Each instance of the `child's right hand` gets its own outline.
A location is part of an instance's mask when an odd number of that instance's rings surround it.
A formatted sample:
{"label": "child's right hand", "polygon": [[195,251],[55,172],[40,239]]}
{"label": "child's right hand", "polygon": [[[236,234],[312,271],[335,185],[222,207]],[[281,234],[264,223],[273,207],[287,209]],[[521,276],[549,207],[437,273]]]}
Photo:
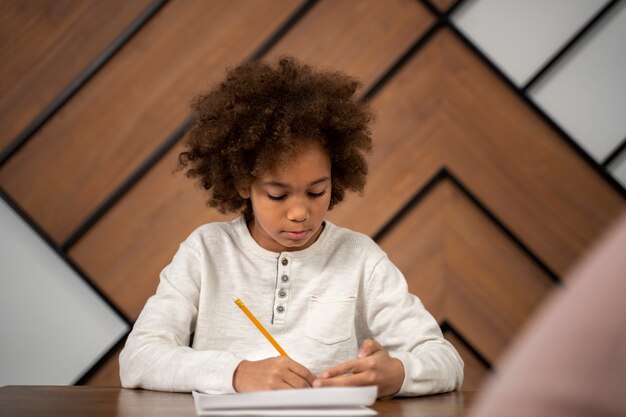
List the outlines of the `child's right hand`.
{"label": "child's right hand", "polygon": [[279,356],[256,361],[242,361],[236,369],[233,376],[233,387],[237,392],[241,392],[261,390],[270,390],[296,388],[306,388],[311,387],[313,382],[317,378],[307,368],[287,357]]}

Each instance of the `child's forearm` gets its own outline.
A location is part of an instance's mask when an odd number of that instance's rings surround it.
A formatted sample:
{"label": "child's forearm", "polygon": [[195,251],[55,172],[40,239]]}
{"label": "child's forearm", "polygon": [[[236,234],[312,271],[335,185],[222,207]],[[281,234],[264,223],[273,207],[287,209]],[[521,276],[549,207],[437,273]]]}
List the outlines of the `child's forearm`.
{"label": "child's forearm", "polygon": [[456,351],[452,346],[445,346],[449,343],[442,339],[442,344],[420,350],[416,352],[402,352],[393,355],[403,362],[405,370],[405,379],[401,389],[396,395],[401,396],[408,396],[432,394],[452,391],[460,388],[463,381],[463,369],[464,365],[462,360]]}
{"label": "child's forearm", "polygon": [[158,342],[154,340],[147,342],[137,338],[130,338],[120,356],[120,376],[123,388],[140,388],[164,391],[175,391],[188,392],[194,390],[199,390],[217,393],[233,393],[232,378],[235,369],[241,360],[231,353],[224,351],[198,351],[186,346],[178,346],[164,341]]}

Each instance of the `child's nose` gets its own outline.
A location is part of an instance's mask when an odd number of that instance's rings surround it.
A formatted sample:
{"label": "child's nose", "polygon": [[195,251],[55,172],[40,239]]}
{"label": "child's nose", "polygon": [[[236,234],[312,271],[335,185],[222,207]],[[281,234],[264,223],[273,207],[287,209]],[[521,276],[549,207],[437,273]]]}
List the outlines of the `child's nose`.
{"label": "child's nose", "polygon": [[298,200],[293,203],[288,209],[287,216],[290,221],[298,222],[302,222],[307,220],[309,212],[307,205],[305,202]]}

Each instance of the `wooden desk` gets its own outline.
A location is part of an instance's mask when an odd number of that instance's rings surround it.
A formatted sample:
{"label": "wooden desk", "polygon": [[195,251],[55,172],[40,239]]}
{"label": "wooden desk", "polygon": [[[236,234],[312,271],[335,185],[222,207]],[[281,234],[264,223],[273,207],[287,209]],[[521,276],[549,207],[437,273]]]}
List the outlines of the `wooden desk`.
{"label": "wooden desk", "polygon": [[[36,417],[40,416],[51,417],[59,416],[94,417],[107,417],[111,416],[128,417],[148,416],[153,417],[196,417],[193,401],[191,394],[172,393],[138,390],[130,390],[114,387],[54,386],[0,386],[0,417]],[[371,408],[377,409],[379,417],[456,417],[464,415],[474,396],[474,392],[454,392],[445,394],[413,398],[394,399],[379,401]]]}

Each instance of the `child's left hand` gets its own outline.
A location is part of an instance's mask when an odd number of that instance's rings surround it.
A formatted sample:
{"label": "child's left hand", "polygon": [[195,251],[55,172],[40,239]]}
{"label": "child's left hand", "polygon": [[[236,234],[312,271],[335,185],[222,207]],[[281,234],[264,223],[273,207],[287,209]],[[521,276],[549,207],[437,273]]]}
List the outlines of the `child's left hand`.
{"label": "child's left hand", "polygon": [[367,338],[361,345],[356,359],[345,362],[325,370],[319,376],[313,383],[313,387],[352,386],[378,385],[378,398],[394,395],[399,391],[404,379],[404,366],[398,359],[392,358],[378,342]]}

